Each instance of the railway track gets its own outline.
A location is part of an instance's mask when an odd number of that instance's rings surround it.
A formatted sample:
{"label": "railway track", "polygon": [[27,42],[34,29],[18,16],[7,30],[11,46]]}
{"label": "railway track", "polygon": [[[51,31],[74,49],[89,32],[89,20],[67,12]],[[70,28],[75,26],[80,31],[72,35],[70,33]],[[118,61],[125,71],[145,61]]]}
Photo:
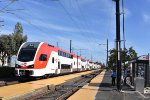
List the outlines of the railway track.
{"label": "railway track", "polygon": [[35,92],[29,93],[21,97],[13,98],[16,99],[32,100],[64,100],[71,96],[73,94],[86,84],[88,83],[95,77],[103,71],[101,70],[97,71],[96,71],[87,75],[83,75],[80,77],[69,80],[66,82],[62,84],[55,86],[48,86],[45,88],[40,89]]}

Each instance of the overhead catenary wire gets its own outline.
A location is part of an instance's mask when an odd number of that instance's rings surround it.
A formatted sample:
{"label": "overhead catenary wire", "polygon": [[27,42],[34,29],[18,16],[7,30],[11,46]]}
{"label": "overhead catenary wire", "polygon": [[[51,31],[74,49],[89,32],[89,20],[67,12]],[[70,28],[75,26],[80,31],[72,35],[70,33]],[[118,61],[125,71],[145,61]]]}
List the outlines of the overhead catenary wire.
{"label": "overhead catenary wire", "polygon": [[[93,32],[92,31],[89,32],[90,29],[91,31],[91,26],[90,28],[89,25],[84,14],[84,13],[81,8],[79,4],[78,0],[75,0],[76,3],[75,3],[78,9],[84,23],[85,24],[81,23],[86,26],[84,26],[85,28],[87,33],[93,34],[91,35],[94,36]],[[88,37],[94,42],[96,42],[92,37]]]}
{"label": "overhead catenary wire", "polygon": [[[74,24],[80,31],[83,36],[87,35],[83,33],[86,33],[82,31],[84,30],[81,30],[81,27],[79,27],[71,15],[68,11],[64,6],[60,0],[58,0],[58,1],[61,6],[65,11],[68,16],[72,21],[73,23],[74,21]],[[88,41],[86,42],[90,43],[88,44],[92,46],[92,44],[91,44],[89,39],[87,37]]]}
{"label": "overhead catenary wire", "polygon": [[123,37],[124,43],[123,41],[124,45],[124,51],[126,47],[125,46],[125,41],[126,43],[125,36],[125,25],[124,27],[125,23],[124,13],[125,15],[124,6],[124,0],[122,0],[122,12],[123,16],[122,14],[123,22]]}
{"label": "overhead catenary wire", "polygon": [[37,29],[42,32],[46,32],[45,31],[33,24],[28,20],[17,15],[17,14],[10,12],[7,13],[11,14],[20,19],[23,20]]}
{"label": "overhead catenary wire", "polygon": [[[90,34],[92,36],[89,37],[90,39],[93,43],[97,43],[98,45],[98,41],[94,40],[92,37],[93,35],[94,37],[94,35],[93,31],[89,31],[87,30],[92,30],[91,27],[90,27],[88,22],[87,21],[83,11],[82,10],[82,9],[78,1],[79,0],[75,0],[76,3],[75,3],[82,18],[81,20],[83,20],[86,30],[86,32]],[[91,44],[93,47],[92,43]],[[89,48],[92,49],[94,48]]]}
{"label": "overhead catenary wire", "polygon": [[8,0],[11,2],[7,4],[7,5],[0,9],[0,12],[4,12],[2,11],[4,10],[10,6],[12,4],[17,1],[19,0]]}
{"label": "overhead catenary wire", "polygon": [[[84,36],[88,35],[84,33],[86,32],[82,30],[81,31],[81,27],[77,25],[77,24],[70,13],[68,11],[64,6],[60,0],[58,0],[61,5],[66,12],[68,16],[69,16],[72,21],[72,23],[73,21],[75,25],[80,31],[83,36]],[[87,42],[92,46],[93,46],[91,42],[92,41],[88,39],[91,37],[86,38],[89,40]],[[81,22],[80,21],[80,23],[81,23]]]}

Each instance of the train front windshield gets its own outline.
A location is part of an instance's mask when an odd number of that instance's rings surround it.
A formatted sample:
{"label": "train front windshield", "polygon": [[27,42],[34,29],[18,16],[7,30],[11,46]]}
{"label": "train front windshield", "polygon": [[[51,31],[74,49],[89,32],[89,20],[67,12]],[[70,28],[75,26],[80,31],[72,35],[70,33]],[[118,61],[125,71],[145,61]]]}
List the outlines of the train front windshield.
{"label": "train front windshield", "polygon": [[26,62],[30,61],[34,61],[33,60],[35,56],[35,54],[37,49],[27,49],[23,48],[25,49],[22,48],[19,53],[18,57],[18,61]]}

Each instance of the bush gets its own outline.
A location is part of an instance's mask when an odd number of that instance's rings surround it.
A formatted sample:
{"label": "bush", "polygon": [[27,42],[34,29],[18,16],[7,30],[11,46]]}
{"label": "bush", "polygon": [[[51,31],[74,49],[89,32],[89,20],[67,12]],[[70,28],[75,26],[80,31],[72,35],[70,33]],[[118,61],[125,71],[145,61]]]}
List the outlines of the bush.
{"label": "bush", "polygon": [[0,78],[13,77],[15,76],[15,74],[14,71],[15,73],[15,68],[14,67],[10,67],[6,66],[4,67],[0,67]]}

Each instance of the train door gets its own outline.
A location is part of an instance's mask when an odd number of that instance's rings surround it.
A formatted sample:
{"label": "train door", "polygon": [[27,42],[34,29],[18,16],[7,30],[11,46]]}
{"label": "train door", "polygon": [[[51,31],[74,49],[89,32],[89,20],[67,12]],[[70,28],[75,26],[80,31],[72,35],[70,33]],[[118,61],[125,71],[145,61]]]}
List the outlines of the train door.
{"label": "train door", "polygon": [[58,65],[57,74],[60,74],[61,66],[60,61],[58,61]]}
{"label": "train door", "polygon": [[78,55],[77,58],[77,71],[79,70],[78,66],[79,67],[78,63],[79,65],[78,59]]}
{"label": "train door", "polygon": [[50,68],[51,66],[51,70],[53,70],[55,74],[56,72],[57,74],[58,64],[58,60],[56,56],[52,56],[51,60],[52,58],[51,64]]}
{"label": "train door", "polygon": [[71,69],[70,67],[72,73],[73,71],[73,63],[71,63]]}

